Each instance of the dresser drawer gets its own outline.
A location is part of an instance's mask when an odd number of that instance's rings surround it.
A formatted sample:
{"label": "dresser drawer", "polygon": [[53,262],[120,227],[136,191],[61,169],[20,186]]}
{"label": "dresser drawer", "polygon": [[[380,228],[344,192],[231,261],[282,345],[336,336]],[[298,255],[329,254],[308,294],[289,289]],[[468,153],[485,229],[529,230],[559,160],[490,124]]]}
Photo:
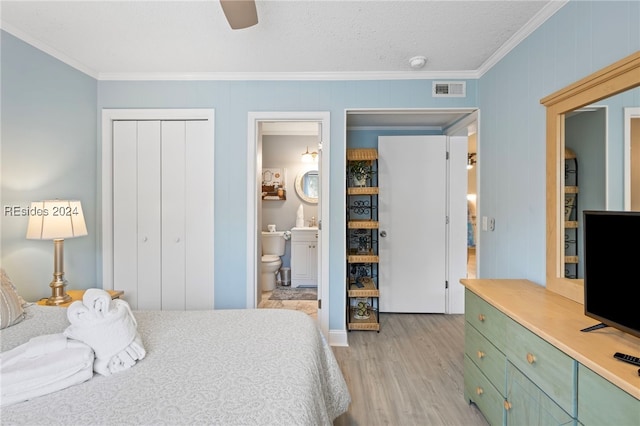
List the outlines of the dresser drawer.
{"label": "dresser drawer", "polygon": [[578,419],[584,426],[605,424],[622,426],[627,425],[640,426],[640,401],[584,366],[580,364],[578,368]]}
{"label": "dresser drawer", "polygon": [[571,358],[553,346],[514,321],[508,320],[506,328],[505,339],[508,343],[505,348],[505,353],[509,361],[528,377],[541,389],[559,404],[566,412],[574,414],[574,389],[576,381],[576,362]]}
{"label": "dresser drawer", "polygon": [[465,328],[465,353],[473,362],[504,396],[505,382],[505,368],[506,360],[505,355],[501,352],[473,327],[467,324]]}
{"label": "dresser drawer", "polygon": [[465,317],[467,322],[472,325],[483,335],[496,346],[499,350],[503,351],[504,345],[504,333],[507,317],[502,313],[469,290],[465,291]]}
{"label": "dresser drawer", "polygon": [[504,416],[504,398],[471,360],[465,354],[464,361],[464,375],[465,397],[468,401],[474,402],[491,425],[502,425]]}
{"label": "dresser drawer", "polygon": [[511,363],[507,363],[507,400],[505,404],[507,425],[574,425],[574,418],[564,410],[530,380]]}

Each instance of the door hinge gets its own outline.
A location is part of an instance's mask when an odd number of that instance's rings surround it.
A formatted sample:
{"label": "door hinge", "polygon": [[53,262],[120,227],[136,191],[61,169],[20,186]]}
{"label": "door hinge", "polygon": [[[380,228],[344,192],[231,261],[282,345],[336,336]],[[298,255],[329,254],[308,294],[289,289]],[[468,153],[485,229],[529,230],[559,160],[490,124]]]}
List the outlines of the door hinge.
{"label": "door hinge", "polygon": [[318,309],[322,309],[321,303],[321,299],[318,299]]}
{"label": "door hinge", "polygon": [[449,224],[449,216],[446,216],[445,221],[446,224]]}
{"label": "door hinge", "polygon": [[318,223],[318,230],[322,230],[322,220],[319,220]]}
{"label": "door hinge", "polygon": [[445,289],[448,289],[449,288],[449,284],[448,281],[445,281]]}
{"label": "door hinge", "polygon": [[447,150],[446,155],[446,160],[449,160],[450,156],[449,152]]}

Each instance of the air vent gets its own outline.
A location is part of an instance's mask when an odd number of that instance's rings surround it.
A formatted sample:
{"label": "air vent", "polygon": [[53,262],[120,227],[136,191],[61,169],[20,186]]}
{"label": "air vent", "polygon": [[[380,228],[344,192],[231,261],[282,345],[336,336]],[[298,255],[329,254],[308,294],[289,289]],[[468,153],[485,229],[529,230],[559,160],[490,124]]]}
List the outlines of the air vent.
{"label": "air vent", "polygon": [[466,97],[466,82],[440,82],[434,81],[432,85],[432,97]]}

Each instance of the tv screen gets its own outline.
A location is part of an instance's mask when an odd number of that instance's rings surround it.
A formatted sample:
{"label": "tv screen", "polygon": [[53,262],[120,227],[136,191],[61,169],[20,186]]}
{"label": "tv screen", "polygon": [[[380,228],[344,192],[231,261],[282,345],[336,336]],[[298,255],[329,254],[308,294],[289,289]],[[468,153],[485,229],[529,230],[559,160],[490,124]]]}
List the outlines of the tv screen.
{"label": "tv screen", "polygon": [[640,338],[640,212],[618,211],[583,211],[584,255],[584,314],[601,322],[605,325],[614,327]]}

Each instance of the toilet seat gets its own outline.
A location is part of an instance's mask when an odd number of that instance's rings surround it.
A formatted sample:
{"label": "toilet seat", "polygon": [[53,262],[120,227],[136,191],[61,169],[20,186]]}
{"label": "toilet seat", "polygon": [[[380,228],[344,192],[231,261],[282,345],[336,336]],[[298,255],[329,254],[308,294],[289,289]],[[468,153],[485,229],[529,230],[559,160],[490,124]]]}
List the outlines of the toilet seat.
{"label": "toilet seat", "polygon": [[276,255],[262,255],[261,260],[261,262],[265,263],[266,262],[274,262],[280,260],[280,256]]}

